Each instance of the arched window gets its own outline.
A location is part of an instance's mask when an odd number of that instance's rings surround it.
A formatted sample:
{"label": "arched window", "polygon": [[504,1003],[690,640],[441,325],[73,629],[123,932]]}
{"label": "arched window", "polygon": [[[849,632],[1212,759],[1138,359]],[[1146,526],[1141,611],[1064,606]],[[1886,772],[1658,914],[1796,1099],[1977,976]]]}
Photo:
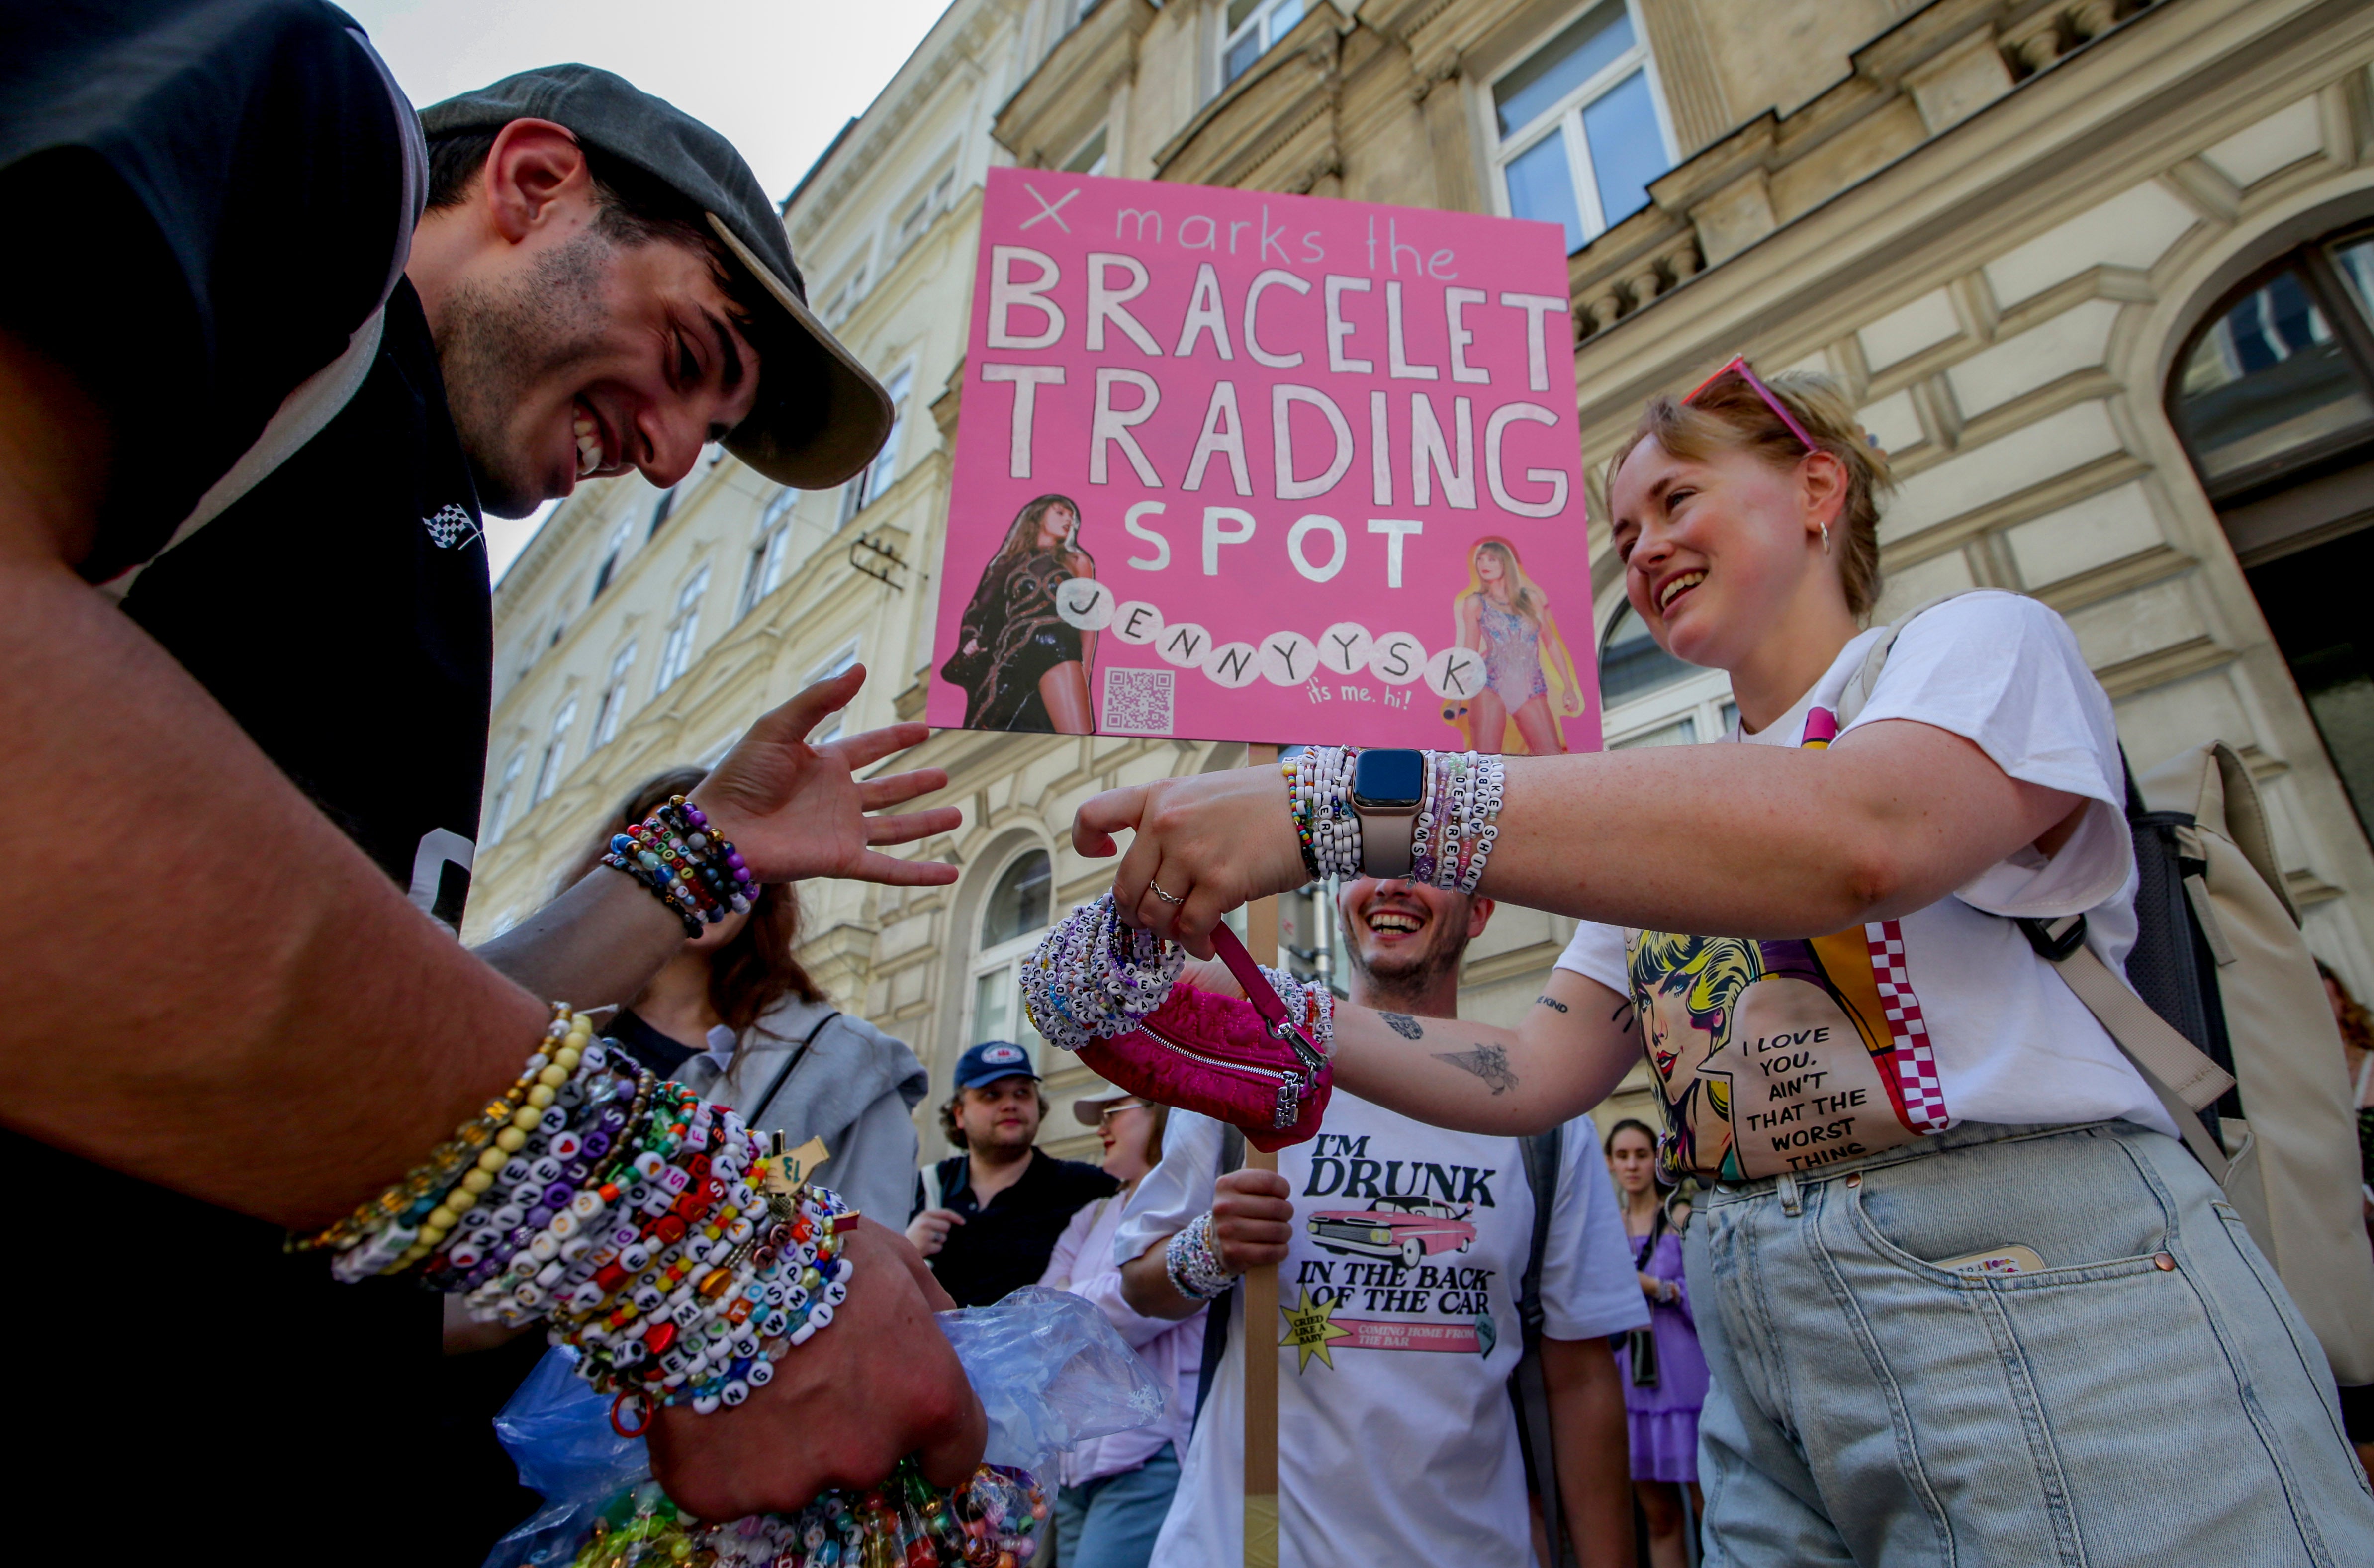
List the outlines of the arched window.
{"label": "arched window", "polygon": [[1032,847],[1017,856],[998,876],[982,905],[966,1022],[964,1046],[988,1040],[1010,1040],[1025,1047],[1043,1070],[1043,1043],[1022,1004],[1018,980],[1019,965],[1028,959],[1052,918],[1052,864],[1047,851]]}
{"label": "arched window", "polygon": [[1659,647],[1629,603],[1621,605],[1601,644],[1599,657],[1604,731],[1608,749],[1690,743],[1716,738],[1727,728],[1733,714],[1727,675],[1690,666]]}
{"label": "arched window", "polygon": [[2374,822],[2374,619],[2364,610],[2364,584],[2374,578],[2374,229],[2361,227],[2327,235],[2274,258],[2207,311],[2179,355],[2166,394],[2167,409],[2231,544],[2364,829]]}

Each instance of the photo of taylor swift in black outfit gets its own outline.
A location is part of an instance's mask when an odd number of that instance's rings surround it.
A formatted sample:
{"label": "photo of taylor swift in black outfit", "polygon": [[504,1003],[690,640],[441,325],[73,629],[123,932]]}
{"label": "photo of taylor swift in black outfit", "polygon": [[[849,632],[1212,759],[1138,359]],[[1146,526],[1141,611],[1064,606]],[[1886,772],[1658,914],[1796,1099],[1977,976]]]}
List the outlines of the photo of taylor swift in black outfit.
{"label": "photo of taylor swift in black outfit", "polygon": [[1094,730],[1087,672],[1093,664],[1096,632],[1086,632],[1064,620],[1055,608],[1055,588],[1068,578],[1095,576],[1095,560],[1078,545],[1081,523],[1078,506],[1069,497],[1051,494],[1036,498],[1022,507],[999,551],[988,564],[962,618],[957,650],[939,673],[967,694],[964,727],[1082,734]]}

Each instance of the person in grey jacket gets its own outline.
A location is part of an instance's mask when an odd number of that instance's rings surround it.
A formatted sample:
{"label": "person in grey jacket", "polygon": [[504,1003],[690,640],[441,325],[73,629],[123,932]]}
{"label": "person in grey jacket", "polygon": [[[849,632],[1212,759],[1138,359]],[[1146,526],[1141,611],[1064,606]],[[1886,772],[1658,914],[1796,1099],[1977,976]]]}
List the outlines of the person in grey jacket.
{"label": "person in grey jacket", "polygon": [[[795,892],[789,885],[769,885],[748,915],[729,915],[687,943],[604,1028],[649,1068],[735,1108],[759,1132],[782,1131],[787,1150],[819,1138],[829,1155],[817,1178],[860,1210],[896,1226],[908,1208],[920,1143],[910,1112],[928,1092],[927,1071],[905,1043],[833,1008],[793,955],[799,918]],[[698,769],[656,775],[628,796],[602,841],[700,780]]]}
{"label": "person in grey jacket", "polygon": [[827,1001],[787,997],[740,1036],[722,1069],[714,1048],[690,1058],[674,1076],[703,1096],[733,1106],[761,1134],[781,1130],[786,1149],[796,1149],[812,1137],[821,1139],[830,1157],[817,1177],[862,1212],[892,1223],[909,1207],[920,1142],[911,1112],[927,1094],[929,1075],[907,1044],[866,1021],[835,1010]]}

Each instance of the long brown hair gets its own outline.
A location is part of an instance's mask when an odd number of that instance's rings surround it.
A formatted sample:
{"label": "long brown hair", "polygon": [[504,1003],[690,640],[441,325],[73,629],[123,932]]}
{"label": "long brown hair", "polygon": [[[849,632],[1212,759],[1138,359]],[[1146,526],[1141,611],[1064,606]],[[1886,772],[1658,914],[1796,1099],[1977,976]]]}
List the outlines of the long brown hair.
{"label": "long brown hair", "polygon": [[[792,996],[812,1004],[827,998],[794,956],[801,921],[795,890],[790,883],[765,884],[742,931],[710,956],[709,999],[721,1020],[739,1036],[751,1029],[761,1017]],[[707,774],[699,769],[681,768],[657,774],[632,790],[603,830],[599,840],[567,880],[572,883],[594,869],[608,848],[610,839],[630,823],[639,822],[672,796],[690,793]]]}
{"label": "long brown hair", "polygon": [[[1070,511],[1075,520],[1074,528],[1054,552],[1079,575],[1093,575],[1094,557],[1078,545],[1078,535],[1084,521],[1079,504],[1067,495],[1050,493],[1035,498],[1022,507],[984,578],[1037,550],[1037,536],[1045,514],[1058,504]],[[1087,570],[1082,572],[1075,563],[1085,563]]]}

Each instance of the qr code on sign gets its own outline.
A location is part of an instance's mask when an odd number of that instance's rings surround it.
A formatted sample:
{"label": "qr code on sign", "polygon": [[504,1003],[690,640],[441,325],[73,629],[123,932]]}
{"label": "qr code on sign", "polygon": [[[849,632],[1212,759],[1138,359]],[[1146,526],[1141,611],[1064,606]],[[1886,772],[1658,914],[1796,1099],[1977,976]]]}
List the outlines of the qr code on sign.
{"label": "qr code on sign", "polygon": [[1108,667],[1104,672],[1100,728],[1102,733],[1169,735],[1174,730],[1175,670]]}

